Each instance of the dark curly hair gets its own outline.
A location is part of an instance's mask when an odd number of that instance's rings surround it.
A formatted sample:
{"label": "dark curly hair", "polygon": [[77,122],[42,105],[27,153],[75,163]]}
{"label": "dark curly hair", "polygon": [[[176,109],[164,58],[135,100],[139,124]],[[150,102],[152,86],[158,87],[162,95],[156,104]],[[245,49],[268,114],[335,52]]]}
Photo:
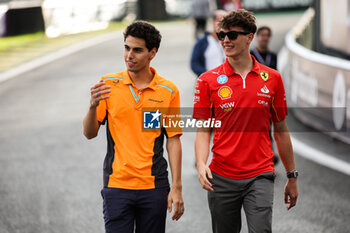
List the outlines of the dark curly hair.
{"label": "dark curly hair", "polygon": [[254,17],[253,13],[244,9],[240,9],[238,10],[229,12],[218,24],[219,27],[224,29],[228,29],[231,27],[241,27],[244,31],[249,32],[254,34],[255,33],[257,29],[255,15]]}
{"label": "dark curly hair", "polygon": [[132,23],[126,28],[126,29],[124,33],[124,42],[129,35],[133,37],[140,38],[145,40],[146,46],[149,51],[153,49],[154,47],[158,51],[162,37],[159,31],[151,24],[147,22],[143,21],[136,21]]}

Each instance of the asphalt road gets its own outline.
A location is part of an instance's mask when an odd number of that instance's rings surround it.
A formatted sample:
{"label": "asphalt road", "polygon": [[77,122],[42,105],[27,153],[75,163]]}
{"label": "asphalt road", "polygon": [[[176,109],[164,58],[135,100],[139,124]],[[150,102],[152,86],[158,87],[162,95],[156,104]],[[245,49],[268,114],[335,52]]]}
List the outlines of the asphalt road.
{"label": "asphalt road", "polygon": [[[106,149],[105,128],[101,128],[98,138],[88,141],[82,136],[82,121],[89,103],[89,88],[104,74],[120,71],[125,68],[122,56],[123,42],[121,36],[113,40],[84,50],[0,84],[0,233],[90,233],[103,232],[102,201],[99,191],[102,187],[102,165]],[[297,207],[288,212],[283,203],[283,190],[286,180],[281,163],[276,168],[278,175],[275,182],[274,212],[273,227],[274,232],[315,233],[349,233],[350,229],[348,222],[350,215],[350,180],[347,176],[304,159],[296,154],[296,165],[301,174],[299,181],[299,189],[300,195]],[[180,88],[182,106],[192,106],[192,98],[195,79],[189,68],[189,59],[193,42],[192,25],[186,21],[168,24],[160,24],[159,28],[164,36],[159,53],[152,64],[161,75],[173,81]],[[167,233],[211,233],[210,218],[206,198],[206,192],[200,188],[194,166],[194,133],[187,133],[182,136],[183,152],[183,192],[186,209],[185,214],[179,222],[172,222],[168,216]],[[259,24],[270,24],[275,32],[272,49],[276,51],[282,46],[284,33],[293,26],[300,15],[265,15],[258,18]],[[303,134],[311,142],[317,133]],[[242,232],[248,232],[244,223]],[[330,139],[329,148],[335,147]],[[296,122],[291,116],[291,121]]]}

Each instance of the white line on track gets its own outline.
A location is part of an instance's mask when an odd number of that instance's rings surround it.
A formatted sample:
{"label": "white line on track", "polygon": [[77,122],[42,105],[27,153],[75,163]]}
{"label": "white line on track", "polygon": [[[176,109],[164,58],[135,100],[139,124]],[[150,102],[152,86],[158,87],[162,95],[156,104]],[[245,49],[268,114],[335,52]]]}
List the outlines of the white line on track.
{"label": "white line on track", "polygon": [[350,164],[345,161],[336,158],[336,157],[326,153],[308,145],[307,144],[292,136],[291,136],[294,152],[300,156],[319,164],[337,171],[350,176]]}

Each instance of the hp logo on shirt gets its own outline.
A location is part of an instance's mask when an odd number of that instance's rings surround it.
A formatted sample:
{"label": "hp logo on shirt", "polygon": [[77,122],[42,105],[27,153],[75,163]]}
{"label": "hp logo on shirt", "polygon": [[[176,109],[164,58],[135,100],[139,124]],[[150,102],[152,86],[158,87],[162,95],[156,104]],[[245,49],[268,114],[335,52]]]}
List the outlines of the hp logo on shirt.
{"label": "hp logo on shirt", "polygon": [[155,111],[147,111],[143,112],[143,128],[146,129],[159,129],[161,126],[161,114],[158,109],[155,113]]}
{"label": "hp logo on shirt", "polygon": [[217,77],[217,82],[220,84],[224,84],[228,81],[228,77],[225,75],[221,75]]}

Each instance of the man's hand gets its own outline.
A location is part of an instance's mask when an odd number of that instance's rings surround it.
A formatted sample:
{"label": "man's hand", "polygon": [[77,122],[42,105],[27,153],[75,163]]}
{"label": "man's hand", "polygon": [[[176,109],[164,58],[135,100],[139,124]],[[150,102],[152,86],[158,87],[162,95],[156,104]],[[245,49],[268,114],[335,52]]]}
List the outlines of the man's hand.
{"label": "man's hand", "polygon": [[96,108],[99,104],[100,101],[105,99],[109,98],[109,95],[104,95],[111,92],[110,89],[111,86],[109,85],[104,86],[106,83],[102,81],[90,88],[91,93],[90,108]]}
{"label": "man's hand", "polygon": [[211,171],[208,166],[207,166],[203,163],[197,163],[198,178],[201,185],[203,189],[205,189],[209,191],[214,192],[211,182],[207,179],[213,179]]}
{"label": "man's hand", "polygon": [[286,184],[284,193],[285,197],[285,204],[288,204],[287,209],[288,210],[289,210],[296,205],[297,200],[298,196],[297,179],[295,178],[289,178],[287,184]]}
{"label": "man's hand", "polygon": [[90,107],[84,119],[83,124],[84,130],[83,132],[87,139],[91,139],[97,136],[98,131],[100,126],[100,124],[97,119],[96,109],[99,104],[101,100],[109,98],[109,95],[104,95],[110,93],[110,86],[108,85],[104,86],[106,82],[100,81],[99,83],[95,85],[90,89],[91,93]]}
{"label": "man's hand", "polygon": [[169,213],[174,209],[172,220],[176,220],[177,221],[180,219],[184,212],[184,204],[182,196],[182,190],[183,189],[179,188],[172,187],[169,193],[168,198],[168,207]]}

